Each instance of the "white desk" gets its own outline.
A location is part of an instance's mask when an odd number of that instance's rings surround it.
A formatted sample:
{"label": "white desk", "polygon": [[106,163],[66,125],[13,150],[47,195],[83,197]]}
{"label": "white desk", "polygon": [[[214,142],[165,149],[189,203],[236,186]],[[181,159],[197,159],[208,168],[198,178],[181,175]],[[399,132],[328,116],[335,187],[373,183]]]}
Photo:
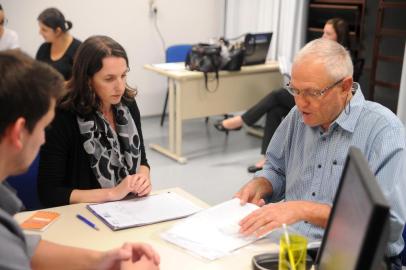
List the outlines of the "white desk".
{"label": "white desk", "polygon": [[[196,270],[206,269],[211,270],[217,269],[250,270],[252,256],[268,251],[276,251],[278,247],[269,240],[265,239],[258,241],[253,244],[236,251],[229,256],[213,261],[204,260],[194,255],[188,253],[184,250],[160,238],[160,234],[170,228],[175,221],[170,221],[141,227],[128,229],[115,232],[111,230],[85,208],[85,204],[77,204],[66,206],[52,208],[48,209],[62,214],[54,224],[41,233],[43,239],[66,245],[77,247],[88,248],[96,250],[108,250],[120,246],[125,242],[143,242],[151,244],[158,252],[161,257],[161,265],[160,269],[167,270],[191,269]],[[169,189],[191,200],[197,204],[204,207],[208,207],[208,205],[179,188]],[[78,213],[83,215],[88,218],[101,229],[97,231],[75,218]],[[23,212],[16,215],[16,220],[20,223],[33,213],[31,212]],[[159,192],[164,192],[169,190],[163,190]]]}
{"label": "white desk", "polygon": [[[169,139],[168,148],[153,143],[149,147],[181,163],[187,163],[187,158],[182,155],[182,121],[184,120],[215,115],[221,115],[233,112],[246,110],[256,103],[267,94],[271,91],[282,86],[282,77],[279,72],[278,63],[274,61],[261,65],[245,66],[239,71],[230,72],[222,70],[219,74],[219,85],[216,91],[212,92],[206,91],[204,80],[203,72],[189,71],[183,69],[184,63],[177,63],[180,69],[166,69],[162,66],[146,65],[145,68],[168,78],[169,88]],[[216,83],[212,72],[209,76],[209,88],[214,89]]]}

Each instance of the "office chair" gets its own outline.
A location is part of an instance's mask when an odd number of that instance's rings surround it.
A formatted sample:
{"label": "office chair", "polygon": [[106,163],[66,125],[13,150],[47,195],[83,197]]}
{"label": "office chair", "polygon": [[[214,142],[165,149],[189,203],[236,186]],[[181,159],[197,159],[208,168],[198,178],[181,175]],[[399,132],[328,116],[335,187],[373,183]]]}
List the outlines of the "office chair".
{"label": "office chair", "polygon": [[[188,53],[191,49],[192,45],[185,44],[181,44],[179,45],[175,45],[171,46],[166,49],[166,63],[180,62],[184,62]],[[169,92],[169,88],[168,87],[164,103],[163,112],[162,112],[160,125],[163,126],[163,125],[165,118],[168,99]]]}
{"label": "office chair", "polygon": [[9,185],[17,191],[17,195],[23,203],[26,209],[24,210],[35,210],[43,208],[38,198],[37,185],[37,179],[39,163],[39,154],[37,156],[29,168],[28,171],[23,174],[15,176],[7,177],[6,181]]}

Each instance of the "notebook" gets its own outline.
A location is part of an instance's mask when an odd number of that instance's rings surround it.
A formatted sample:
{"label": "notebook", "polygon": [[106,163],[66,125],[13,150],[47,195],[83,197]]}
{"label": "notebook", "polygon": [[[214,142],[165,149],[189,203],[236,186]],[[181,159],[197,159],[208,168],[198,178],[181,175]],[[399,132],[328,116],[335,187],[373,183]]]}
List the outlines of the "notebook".
{"label": "notebook", "polygon": [[166,192],[164,193],[156,194],[145,197],[104,203],[87,205],[87,208],[109,227],[113,230],[118,230],[151,224],[185,217],[193,214],[203,209],[187,199],[173,192]]}
{"label": "notebook", "polygon": [[60,214],[56,212],[50,211],[37,211],[31,216],[21,224],[21,227],[26,230],[44,231],[45,230],[60,216]]}

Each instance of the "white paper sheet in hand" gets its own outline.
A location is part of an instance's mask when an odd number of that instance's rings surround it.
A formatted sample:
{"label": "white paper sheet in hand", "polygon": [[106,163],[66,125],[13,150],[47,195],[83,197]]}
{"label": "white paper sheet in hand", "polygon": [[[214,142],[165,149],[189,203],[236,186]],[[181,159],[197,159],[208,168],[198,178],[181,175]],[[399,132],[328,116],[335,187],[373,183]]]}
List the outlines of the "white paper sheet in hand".
{"label": "white paper sheet in hand", "polygon": [[240,200],[236,198],[200,212],[177,223],[169,230],[161,235],[166,240],[180,246],[205,258],[212,260],[224,256],[237,249],[254,242],[258,238],[252,237],[244,237],[238,233],[240,227],[238,224],[240,220],[253,211],[260,208],[253,204],[240,205]]}

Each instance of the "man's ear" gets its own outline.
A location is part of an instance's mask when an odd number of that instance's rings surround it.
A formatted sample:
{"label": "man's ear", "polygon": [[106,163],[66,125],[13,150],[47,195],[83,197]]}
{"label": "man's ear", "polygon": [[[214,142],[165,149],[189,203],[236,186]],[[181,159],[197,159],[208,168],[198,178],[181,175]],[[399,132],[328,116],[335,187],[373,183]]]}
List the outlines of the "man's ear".
{"label": "man's ear", "polygon": [[343,88],[343,92],[347,93],[351,92],[353,83],[353,79],[352,76],[348,76],[350,77],[346,77],[343,81],[342,84]]}
{"label": "man's ear", "polygon": [[15,122],[8,127],[6,131],[6,135],[10,143],[19,150],[23,148],[23,139],[25,135],[24,133],[27,132],[25,127],[26,125],[26,121],[23,117],[19,117]]}

